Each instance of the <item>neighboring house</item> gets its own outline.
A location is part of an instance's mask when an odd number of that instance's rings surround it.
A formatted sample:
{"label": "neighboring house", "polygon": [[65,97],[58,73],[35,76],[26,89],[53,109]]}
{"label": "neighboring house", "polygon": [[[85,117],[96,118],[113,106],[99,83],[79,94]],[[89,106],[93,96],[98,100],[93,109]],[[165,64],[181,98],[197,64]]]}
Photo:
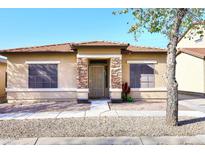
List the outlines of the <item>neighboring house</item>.
{"label": "neighboring house", "polygon": [[[178,88],[181,93],[195,94],[200,95],[205,95],[205,37],[197,35],[192,36],[195,34],[195,30],[191,27],[184,35],[178,44],[178,52],[176,60],[177,60],[176,74],[176,78],[178,82]],[[203,24],[205,23],[197,23],[197,25]],[[190,39],[189,36],[190,36],[194,37]],[[195,26],[196,24],[192,25]],[[193,33],[192,34],[192,35],[189,34]]]}
{"label": "neighboring house", "polygon": [[0,102],[1,100],[5,95],[6,93],[5,89],[6,87],[6,68],[7,64],[6,66],[7,58],[5,57],[0,55]]}
{"label": "neighboring house", "polygon": [[9,103],[21,101],[28,101],[57,100],[63,100],[76,99],[80,102],[88,102],[88,99],[103,98],[110,98],[112,102],[121,102],[122,82],[128,82],[131,88],[131,96],[136,99],[166,99],[166,84],[165,80],[166,66],[166,55],[167,53],[165,49],[146,47],[131,46],[130,44],[104,41],[92,41],[94,42],[73,43],[57,44],[51,45],[12,49],[4,50],[0,50],[0,53],[8,58],[7,63],[7,98]]}

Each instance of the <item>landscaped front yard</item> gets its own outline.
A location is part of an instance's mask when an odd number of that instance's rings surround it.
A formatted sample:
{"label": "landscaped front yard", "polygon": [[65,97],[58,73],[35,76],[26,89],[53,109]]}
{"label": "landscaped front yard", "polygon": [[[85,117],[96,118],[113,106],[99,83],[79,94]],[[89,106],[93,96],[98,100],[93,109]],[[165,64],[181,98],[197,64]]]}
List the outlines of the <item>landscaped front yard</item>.
{"label": "landscaped front yard", "polygon": [[[46,103],[24,104],[0,104],[0,114],[24,112],[45,113],[51,112],[65,113],[70,111],[73,112],[79,111],[83,116],[76,117],[58,118],[54,118],[14,120],[15,119],[7,120],[0,120],[0,138],[4,138],[13,137],[17,138],[24,137],[57,137],[66,136],[70,137],[99,136],[173,136],[185,136],[190,135],[205,134],[205,118],[187,117],[179,117],[179,121],[180,126],[176,127],[168,127],[165,122],[165,116],[155,116],[157,117],[143,115],[143,111],[148,111],[148,113],[155,111],[164,112],[166,109],[166,102],[164,101],[153,102],[137,101],[133,103],[109,103],[110,110],[106,111],[101,111],[91,110],[91,104],[79,104],[75,101],[71,101],[69,102],[54,102]],[[179,111],[192,111],[188,108],[179,104]],[[129,112],[140,113],[140,116],[127,115],[123,116],[125,114]],[[111,116],[100,116],[102,115],[95,112],[101,112],[105,115],[109,112]],[[98,115],[92,118],[92,114]]]}

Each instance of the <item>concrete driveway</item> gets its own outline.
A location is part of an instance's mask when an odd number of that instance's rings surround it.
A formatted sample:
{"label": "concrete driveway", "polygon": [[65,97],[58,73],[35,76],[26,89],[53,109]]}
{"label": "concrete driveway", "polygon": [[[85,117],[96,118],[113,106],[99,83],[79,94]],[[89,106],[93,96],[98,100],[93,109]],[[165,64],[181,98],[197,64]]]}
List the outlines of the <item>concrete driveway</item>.
{"label": "concrete driveway", "polygon": [[205,97],[200,97],[188,95],[179,95],[179,105],[182,105],[187,107],[193,110],[199,111],[205,113]]}

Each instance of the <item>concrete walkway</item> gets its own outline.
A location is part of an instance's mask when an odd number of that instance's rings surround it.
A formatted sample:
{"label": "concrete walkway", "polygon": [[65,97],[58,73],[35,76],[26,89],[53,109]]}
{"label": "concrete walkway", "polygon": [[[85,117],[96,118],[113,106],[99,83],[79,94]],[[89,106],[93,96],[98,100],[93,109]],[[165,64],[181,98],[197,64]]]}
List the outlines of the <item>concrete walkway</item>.
{"label": "concrete walkway", "polygon": [[137,137],[50,137],[30,138],[9,139],[0,139],[0,145],[155,145],[164,144],[169,145],[188,144],[201,145],[205,145],[205,135],[198,135],[196,136],[171,136],[151,137],[147,136]]}
{"label": "concrete walkway", "polygon": [[[92,100],[90,110],[82,111],[73,111],[45,112],[16,112],[10,113],[0,114],[0,120],[10,120],[15,119],[13,120],[33,119],[41,119],[54,118],[52,119],[59,118],[75,118],[79,117],[83,118],[94,117],[100,117],[104,116],[111,117],[122,117],[120,116],[127,117],[125,116],[134,117],[145,117],[154,116],[161,117],[166,115],[166,111],[147,111],[127,110],[110,110],[108,103],[109,100]],[[196,98],[194,99],[180,100],[179,103],[180,104],[196,111],[179,111],[179,116],[195,117],[199,118],[201,117],[205,117],[205,99],[201,98],[201,99]]]}
{"label": "concrete walkway", "polygon": [[109,110],[108,101],[110,100],[91,100],[91,109],[90,110],[105,111]]}
{"label": "concrete walkway", "polygon": [[[108,111],[102,110],[89,110],[87,111],[74,111],[54,112],[42,112],[30,113],[26,112],[22,113],[12,113],[0,114],[0,120],[15,120],[34,119],[42,119],[53,118],[51,119],[60,118],[77,118],[82,117],[80,118],[99,117],[104,117],[102,116],[111,117],[153,117],[153,116],[157,117],[161,117],[166,115],[166,112],[164,111],[144,111],[128,110],[130,111],[124,110],[106,110]],[[201,117],[205,117],[205,113],[198,111],[179,111],[179,116],[194,117],[200,118]]]}

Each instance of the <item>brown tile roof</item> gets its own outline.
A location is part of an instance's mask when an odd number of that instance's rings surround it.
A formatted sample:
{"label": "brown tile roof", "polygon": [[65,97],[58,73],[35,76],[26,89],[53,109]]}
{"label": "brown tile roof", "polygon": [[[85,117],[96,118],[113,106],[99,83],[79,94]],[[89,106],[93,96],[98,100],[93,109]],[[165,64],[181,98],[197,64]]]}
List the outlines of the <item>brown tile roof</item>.
{"label": "brown tile roof", "polygon": [[205,59],[205,48],[179,48],[178,50],[179,54],[181,52],[189,54],[197,57]]}
{"label": "brown tile roof", "polygon": [[109,46],[122,47],[126,47],[130,44],[126,43],[115,42],[107,41],[90,41],[88,42],[74,43],[71,45],[74,47],[84,47],[89,46],[87,47],[94,46]]}
{"label": "brown tile roof", "polygon": [[50,45],[38,46],[29,47],[21,48],[16,48],[10,49],[0,50],[0,53],[6,53],[21,52],[74,52],[74,51],[71,47],[70,43],[66,43],[62,44],[54,44]]}
{"label": "brown tile roof", "polygon": [[122,51],[124,53],[131,53],[146,52],[157,52],[155,53],[161,52],[165,52],[166,54],[167,50],[166,49],[160,48],[150,47],[136,46],[131,45],[127,47],[128,48]]}
{"label": "brown tile roof", "polygon": [[89,47],[100,46],[107,47],[105,46],[112,47],[121,47],[122,51],[122,53],[128,53],[147,52],[166,52],[166,50],[161,48],[145,47],[129,45],[128,43],[122,43],[106,41],[92,41],[90,42],[72,43],[56,44],[40,46],[28,47],[22,48],[18,48],[10,49],[0,50],[0,53],[7,53],[26,52],[75,52],[75,49],[79,47]]}

